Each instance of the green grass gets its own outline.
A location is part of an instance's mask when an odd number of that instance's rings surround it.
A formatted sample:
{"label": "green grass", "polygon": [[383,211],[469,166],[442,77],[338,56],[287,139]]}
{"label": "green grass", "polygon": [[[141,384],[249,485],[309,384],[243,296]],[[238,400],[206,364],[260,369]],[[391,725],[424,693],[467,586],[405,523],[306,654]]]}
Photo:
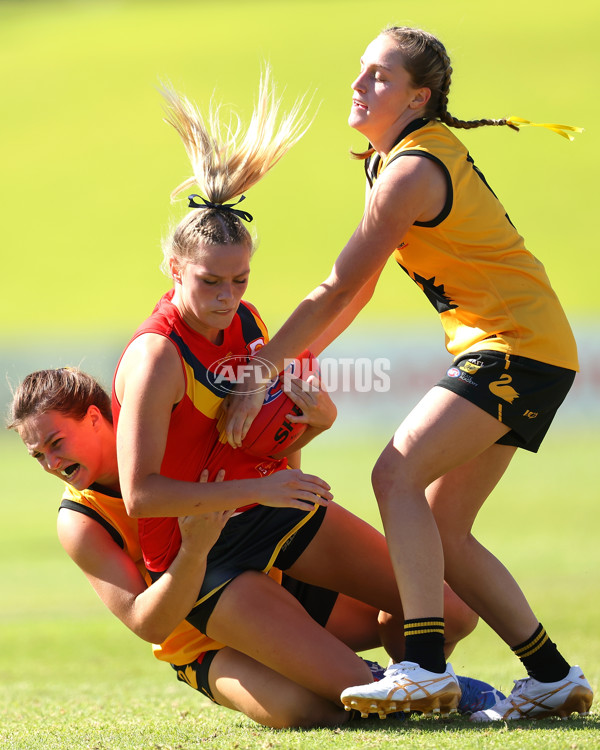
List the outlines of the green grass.
{"label": "green grass", "polygon": [[[176,680],[170,668],[152,659],[148,645],[137,639],[105,610],[77,568],[68,560],[55,538],[54,528],[60,485],[35,467],[14,434],[1,437],[3,520],[0,530],[3,610],[0,627],[0,746],[22,750],[62,748],[124,749],[243,748],[354,748],[359,743],[367,747],[454,748],[597,748],[600,715],[595,708],[590,718],[478,727],[461,718],[450,721],[412,719],[405,725],[371,719],[340,730],[274,731],[257,726],[243,716],[217,707]],[[498,554],[520,581],[547,630],[571,662],[582,664],[595,691],[600,683],[600,641],[597,635],[597,603],[600,592],[596,478],[599,441],[596,432],[561,427],[549,436],[539,455],[519,454],[482,512],[477,529],[478,536]],[[306,450],[305,466],[331,482],[338,500],[379,527],[377,511],[369,487],[369,470],[384,437],[368,431],[352,442],[334,430],[330,436]],[[522,673],[517,661],[490,630],[481,623],[473,634],[458,646],[452,658],[456,672],[485,678],[506,691]],[[380,650],[368,654],[383,659]]]}

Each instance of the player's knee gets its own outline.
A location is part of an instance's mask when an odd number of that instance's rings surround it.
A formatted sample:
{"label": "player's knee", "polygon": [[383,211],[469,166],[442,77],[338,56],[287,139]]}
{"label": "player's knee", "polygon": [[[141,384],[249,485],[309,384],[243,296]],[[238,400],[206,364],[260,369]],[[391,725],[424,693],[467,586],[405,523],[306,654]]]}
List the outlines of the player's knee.
{"label": "player's knee", "polygon": [[408,477],[404,476],[401,466],[396,463],[392,464],[389,457],[382,455],[375,464],[371,474],[371,481],[373,490],[378,503],[380,507],[385,507],[391,503],[397,502],[398,497],[398,487],[405,489],[408,485]]}
{"label": "player's knee", "polygon": [[380,458],[373,467],[371,475],[371,483],[376,499],[379,504],[386,503],[390,494],[389,472],[387,471],[383,457]]}

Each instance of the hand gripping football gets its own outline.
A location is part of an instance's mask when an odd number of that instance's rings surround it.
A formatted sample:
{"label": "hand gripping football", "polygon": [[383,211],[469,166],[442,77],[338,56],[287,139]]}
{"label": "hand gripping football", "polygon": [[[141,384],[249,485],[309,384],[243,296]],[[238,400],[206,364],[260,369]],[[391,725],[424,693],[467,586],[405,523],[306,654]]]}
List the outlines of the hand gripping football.
{"label": "hand gripping football", "polygon": [[318,374],[318,360],[306,349],[302,354],[291,362],[284,370],[271,384],[267,390],[261,409],[252,424],[242,443],[242,448],[248,453],[258,456],[268,456],[278,453],[287,448],[304,433],[307,425],[290,422],[285,415],[290,414],[301,415],[301,411],[284,391],[280,378],[285,372],[306,381],[311,374]]}

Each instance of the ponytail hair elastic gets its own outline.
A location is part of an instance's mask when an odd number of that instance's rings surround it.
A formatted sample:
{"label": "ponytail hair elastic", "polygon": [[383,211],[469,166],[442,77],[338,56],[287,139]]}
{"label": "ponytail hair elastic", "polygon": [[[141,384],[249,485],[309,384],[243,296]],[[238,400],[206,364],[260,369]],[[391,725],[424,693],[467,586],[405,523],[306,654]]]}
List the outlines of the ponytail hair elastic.
{"label": "ponytail hair elastic", "polygon": [[574,136],[570,135],[568,131],[578,133],[583,132],[583,128],[573,126],[550,123],[535,123],[519,117],[513,116],[506,118],[506,124],[518,131],[520,127],[527,126],[540,127],[545,128],[571,141],[574,141]]}
{"label": "ponytail hair elastic", "polygon": [[[245,200],[245,196],[243,194],[236,203],[226,204],[214,203],[197,194],[192,194],[188,196],[189,204],[187,205],[191,208],[200,209],[213,209],[233,214],[245,221],[250,223],[253,219],[253,216],[244,210],[234,208],[234,206]],[[200,199],[203,203],[198,203],[195,199]]]}

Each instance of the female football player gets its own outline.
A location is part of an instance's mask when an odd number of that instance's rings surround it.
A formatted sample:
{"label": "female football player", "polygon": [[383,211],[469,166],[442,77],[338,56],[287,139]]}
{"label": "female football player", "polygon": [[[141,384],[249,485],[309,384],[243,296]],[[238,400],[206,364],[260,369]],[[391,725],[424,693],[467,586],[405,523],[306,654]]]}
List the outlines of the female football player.
{"label": "female football player", "polygon": [[[37,371],[27,376],[15,391],[7,427],[17,431],[30,453],[44,470],[66,483],[58,517],[58,533],[62,546],[84,573],[106,607],[140,638],[155,643],[154,656],[173,665],[178,678],[219,704],[244,713],[256,721],[271,727],[334,725],[350,718],[337,700],[342,686],[371,673],[353,651],[379,646],[378,610],[336,593],[301,584],[272,569],[270,577],[252,571],[240,575],[237,587],[231,588],[229,636],[236,644],[257,641],[244,651],[209,638],[183,619],[194,605],[206,567],[206,556],[231,515],[231,511],[196,514],[179,519],[182,541],[177,554],[165,574],[152,584],[143,564],[136,521],[126,514],[120,491],[110,398],[94,378],[74,368]],[[461,709],[467,712],[490,700],[494,689],[482,682],[460,677],[464,695]],[[475,627],[476,617],[449,591],[449,604],[455,615],[450,624],[457,640]]]}
{"label": "female football player", "polygon": [[[259,575],[251,591],[242,572],[266,573],[274,566],[298,581],[340,592],[381,612],[386,625],[380,638],[394,660],[403,650],[403,639],[396,638],[403,615],[384,536],[336,503],[325,480],[289,467],[281,454],[258,456],[233,448],[219,436],[218,423],[221,405],[227,392],[218,376],[222,361],[245,361],[262,347],[267,339],[266,327],[254,307],[242,299],[248,283],[253,243],[245,224],[252,216],[231,202],[263,177],[302,132],[302,115],[298,107],[277,126],[278,103],[269,79],[264,77],[252,123],[245,134],[221,127],[218,109],[211,111],[208,121],[187,98],[165,88],[168,120],[182,137],[194,174],[174,191],[174,195],[196,183],[203,195],[188,195],[191,207],[165,244],[165,264],[174,286],[160,299],[151,315],[137,330],[120,359],[114,378],[112,404],[116,431],[120,486],[128,514],[139,519],[140,542],[146,568],[157,581],[176,557],[181,542],[177,517],[212,511],[235,510],[207,557],[206,571],[196,602],[186,619],[206,635],[277,669],[278,650],[273,648],[274,631],[283,632],[292,613],[270,601],[282,593],[267,576]],[[287,670],[285,674],[319,694],[331,695],[332,684],[325,671],[308,669],[309,675]],[[198,483],[202,471],[208,469],[211,480],[219,470],[225,470],[225,482]],[[251,612],[258,629],[238,628],[235,617],[249,617]],[[306,440],[330,424],[313,424],[299,440]],[[370,676],[358,660],[354,666]]]}
{"label": "female football player", "polygon": [[[218,107],[206,119],[191,102],[171,89],[164,89],[169,121],[182,137],[194,175],[175,190],[174,195],[196,183],[203,195],[189,195],[191,207],[164,246],[164,265],[174,285],[159,301],[150,317],[138,328],[119,361],[114,378],[112,402],[121,488],[127,513],[139,519],[140,541],[146,567],[155,581],[168,569],[180,546],[178,517],[215,510],[235,510],[207,559],[207,568],[197,602],[187,619],[214,640],[227,641],[230,622],[229,595],[244,583],[235,580],[244,569],[267,572],[273,566],[304,582],[341,592],[399,618],[401,609],[384,540],[373,528],[334,502],[328,484],[320,478],[288,467],[285,456],[256,456],[221,441],[217,425],[221,404],[228,391],[216,376],[218,363],[247,359],[265,344],[268,332],[256,309],[242,298],[248,284],[253,242],[245,223],[252,217],[229,201],[243,194],[267,173],[302,133],[304,115],[298,106],[278,123],[278,103],[268,74],[263,77],[255,113],[244,136],[220,124]],[[225,470],[225,482],[198,483],[200,473],[207,468],[211,480],[219,469]],[[256,609],[270,609],[253,594]],[[315,430],[305,433],[300,440],[308,440]],[[276,617],[272,627],[280,627]]]}
{"label": "female football player", "polygon": [[[529,678],[518,681],[509,699],[472,717],[479,721],[588,712],[593,693],[578,666],[570,666],[547,635],[511,574],[471,533],[478,511],[505,471],[518,446],[535,453],[571,386],[578,366],[575,341],[565,315],[541,263],[530,252],[468,152],[450,129],[531,124],[518,118],[462,121],[448,112],[452,65],[443,44],[434,36],[417,28],[388,27],[367,46],[354,82],[349,124],[368,139],[368,148],[356,157],[365,160],[368,186],[364,215],[326,280],[306,298],[260,355],[276,372],[284,358],[293,356],[321,335],[321,349],[343,331],[369,299],[390,255],[429,298],[440,317],[452,363],[402,423],[376,463],[372,477],[405,613],[406,650],[403,662],[394,666],[380,683],[345,690],[344,701],[349,705],[387,711],[418,702],[444,709],[456,700],[456,681],[444,658],[443,580],[447,582],[499,635],[523,663]],[[239,446],[258,408],[255,377],[230,401],[225,429],[232,446]],[[569,126],[546,126],[568,138]]]}

